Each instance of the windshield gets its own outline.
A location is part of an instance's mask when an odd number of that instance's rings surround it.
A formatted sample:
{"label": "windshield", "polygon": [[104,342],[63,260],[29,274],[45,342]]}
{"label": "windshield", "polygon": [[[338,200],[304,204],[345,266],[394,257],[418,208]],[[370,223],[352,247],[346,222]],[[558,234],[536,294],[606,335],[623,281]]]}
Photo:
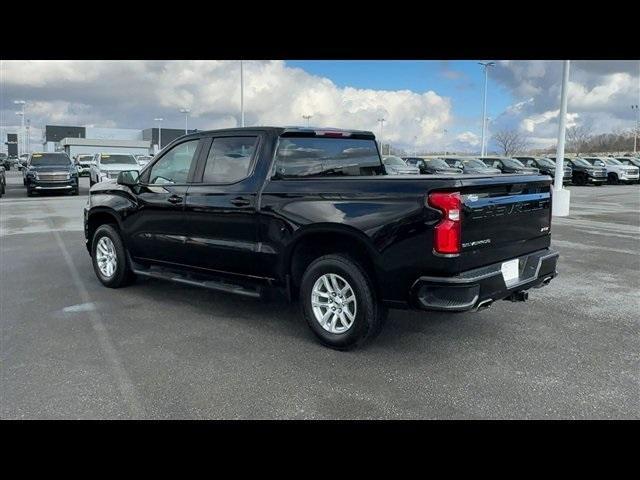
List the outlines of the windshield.
{"label": "windshield", "polygon": [[33,154],[31,158],[30,164],[33,166],[65,166],[71,163],[70,158],[64,153],[43,153],[41,154]]}
{"label": "windshield", "polygon": [[514,168],[523,168],[524,164],[518,160],[514,159],[503,159],[502,161],[504,165]]}
{"label": "windshield", "polygon": [[449,164],[443,160],[441,159],[432,159],[427,161],[428,165],[434,168],[450,168]]}
{"label": "windshield", "polygon": [[546,158],[540,158],[536,160],[539,165],[547,167],[555,167],[555,163],[551,160]]}
{"label": "windshield", "polygon": [[112,155],[101,155],[100,159],[100,163],[103,165],[126,164],[138,165],[135,159],[132,155],[122,154],[116,154]]}
{"label": "windshield", "polygon": [[581,158],[576,158],[571,160],[573,164],[581,166],[588,167],[592,166],[590,163],[585,160]]}
{"label": "windshield", "polygon": [[606,158],[604,159],[605,163],[606,163],[610,165],[622,165],[622,164],[619,160],[612,158]]}
{"label": "windshield", "polygon": [[91,161],[93,156],[91,155],[79,155],[76,159],[80,162],[87,162]]}
{"label": "windshield", "polygon": [[406,166],[406,165],[402,159],[398,157],[392,156],[388,156],[383,159],[383,161],[385,165],[394,166]]}
{"label": "windshield", "polygon": [[482,161],[477,159],[469,159],[463,161],[464,165],[476,168],[488,168],[486,164]]}

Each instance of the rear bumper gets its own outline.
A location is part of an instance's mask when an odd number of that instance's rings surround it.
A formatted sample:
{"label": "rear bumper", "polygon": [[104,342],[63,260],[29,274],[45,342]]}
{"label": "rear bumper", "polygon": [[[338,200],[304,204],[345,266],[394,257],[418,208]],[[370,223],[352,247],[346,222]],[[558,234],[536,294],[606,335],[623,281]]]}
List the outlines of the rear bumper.
{"label": "rear bumper", "polygon": [[519,257],[519,278],[507,284],[503,278],[501,268],[503,262],[467,271],[451,277],[421,277],[411,286],[410,297],[414,307],[423,310],[449,311],[456,312],[476,310],[489,305],[494,301],[500,300],[509,297],[514,298],[512,294],[548,284],[557,274],[556,267],[559,253],[550,249],[545,249]]}

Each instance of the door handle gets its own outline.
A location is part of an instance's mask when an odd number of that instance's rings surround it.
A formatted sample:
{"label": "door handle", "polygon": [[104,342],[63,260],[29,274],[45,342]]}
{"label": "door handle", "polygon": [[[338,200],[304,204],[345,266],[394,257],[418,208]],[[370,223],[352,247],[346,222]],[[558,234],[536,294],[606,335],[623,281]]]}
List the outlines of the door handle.
{"label": "door handle", "polygon": [[173,204],[181,203],[183,201],[183,197],[181,197],[177,195],[172,195],[167,199],[168,201],[169,202]]}
{"label": "door handle", "polygon": [[246,199],[241,197],[237,197],[230,201],[231,204],[235,206],[248,206],[250,205],[250,201]]}

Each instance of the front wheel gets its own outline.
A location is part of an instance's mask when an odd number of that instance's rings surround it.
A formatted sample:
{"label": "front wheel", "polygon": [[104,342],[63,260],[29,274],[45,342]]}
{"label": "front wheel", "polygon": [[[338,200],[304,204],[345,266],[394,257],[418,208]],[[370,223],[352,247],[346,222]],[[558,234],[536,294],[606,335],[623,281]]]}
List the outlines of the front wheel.
{"label": "front wheel", "polygon": [[133,281],[134,275],[129,265],[125,248],[119,233],[114,226],[108,224],[98,227],[93,237],[91,253],[93,266],[95,274],[103,285],[110,288],[118,288],[127,285]]}
{"label": "front wheel", "polygon": [[619,180],[617,174],[613,173],[610,173],[608,176],[608,183],[614,185],[615,185],[619,184]]}
{"label": "front wheel", "polygon": [[339,350],[349,350],[376,336],[381,329],[386,318],[387,311],[378,300],[373,284],[367,273],[354,259],[342,254],[332,254],[318,258],[309,265],[302,278],[300,289],[300,297],[303,316],[313,332],[324,345]]}

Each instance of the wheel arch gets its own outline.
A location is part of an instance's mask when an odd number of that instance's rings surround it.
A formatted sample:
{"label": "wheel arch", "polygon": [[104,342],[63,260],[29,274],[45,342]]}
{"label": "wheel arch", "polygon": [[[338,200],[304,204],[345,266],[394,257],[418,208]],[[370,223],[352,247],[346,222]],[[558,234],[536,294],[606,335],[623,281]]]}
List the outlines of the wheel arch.
{"label": "wheel arch", "polygon": [[379,293],[379,254],[368,237],[360,231],[352,227],[338,224],[315,224],[301,230],[289,244],[283,255],[282,272],[289,280],[290,293],[292,297],[296,296],[304,272],[310,263],[315,259],[331,253],[343,253],[357,260],[369,275],[377,293]]}
{"label": "wheel arch", "polygon": [[93,236],[98,228],[102,225],[107,224],[111,224],[115,225],[119,232],[122,232],[122,225],[118,213],[114,210],[107,207],[95,207],[89,212],[87,220],[87,237],[90,243],[93,241]]}

